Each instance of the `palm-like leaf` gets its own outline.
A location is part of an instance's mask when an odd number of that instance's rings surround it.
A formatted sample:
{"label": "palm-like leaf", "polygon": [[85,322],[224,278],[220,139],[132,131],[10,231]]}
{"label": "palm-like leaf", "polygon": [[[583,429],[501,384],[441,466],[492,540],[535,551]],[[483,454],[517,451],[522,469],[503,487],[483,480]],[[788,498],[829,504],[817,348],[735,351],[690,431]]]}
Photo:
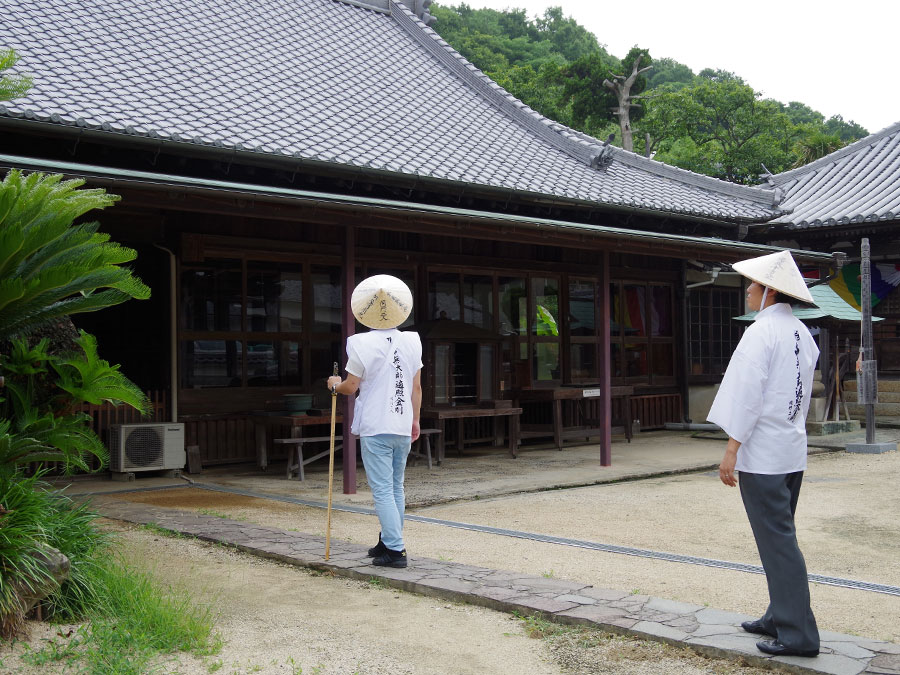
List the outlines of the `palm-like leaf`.
{"label": "palm-like leaf", "polygon": [[119,199],[99,189],[90,190],[78,189],[84,182],[75,180],[63,181],[61,176],[36,173],[26,175],[12,169],[0,185],[0,324],[0,340],[7,340],[13,335],[26,333],[42,324],[65,315],[98,310],[133,298],[144,299],[150,297],[150,290],[123,265],[137,257],[134,250],[109,242],[109,236],[99,232],[97,223],[73,224],[76,219],[94,209],[103,209]]}
{"label": "palm-like leaf", "polygon": [[145,394],[132,382],[121,373],[118,365],[113,366],[98,356],[96,338],[81,330],[81,336],[77,341],[85,354],[56,357],[51,363],[60,378],[57,385],[77,400],[95,404],[107,401],[116,404],[125,403],[145,414],[148,410],[150,404]]}

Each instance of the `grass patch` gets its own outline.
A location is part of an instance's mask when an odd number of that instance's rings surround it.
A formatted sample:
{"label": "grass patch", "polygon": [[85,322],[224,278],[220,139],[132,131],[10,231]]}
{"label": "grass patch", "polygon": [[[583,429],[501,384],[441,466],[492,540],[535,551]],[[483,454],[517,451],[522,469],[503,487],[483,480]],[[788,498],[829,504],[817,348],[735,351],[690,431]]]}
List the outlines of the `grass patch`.
{"label": "grass patch", "polygon": [[536,615],[526,616],[514,614],[522,623],[525,636],[542,640],[548,649],[552,660],[567,672],[590,674],[594,673],[635,672],[640,663],[652,663],[659,667],[659,672],[702,674],[715,673],[721,675],[760,675],[771,672],[767,669],[748,666],[743,663],[704,656],[686,647],[679,647],[626,635],[611,633],[595,628],[559,624]]}
{"label": "grass patch", "polygon": [[572,630],[564,625],[552,622],[538,615],[523,616],[519,614],[515,614],[523,623],[524,632],[529,638],[540,639],[560,634]]}
{"label": "grass patch", "polygon": [[145,531],[152,534],[164,537],[178,539],[189,539],[194,538],[187,535],[164,528],[153,522],[141,525],[137,529]]}
{"label": "grass patch", "polygon": [[227,514],[215,510],[210,508],[199,508],[197,511],[199,514],[212,516],[223,519],[234,519]]}
{"label": "grass patch", "polygon": [[164,587],[151,575],[124,564],[117,556],[100,567],[95,580],[103,590],[103,600],[88,616],[88,621],[72,635],[50,640],[40,649],[30,649],[22,656],[25,662],[35,665],[63,663],[90,674],[141,675],[151,670],[165,655],[188,652],[200,657],[216,654],[222,649],[222,637],[212,632],[214,619],[210,608],[196,603],[193,598],[172,588]]}
{"label": "grass patch", "polygon": [[[16,474],[0,477],[0,551],[0,614],[12,603],[15,583],[31,580],[32,584],[46,577],[35,559],[42,546],[58,549],[70,560],[69,577],[41,603],[44,616],[49,622],[81,624],[79,628],[45,641],[38,647],[26,646],[20,658],[36,667],[55,663],[88,675],[139,675],[151,671],[171,654],[189,652],[201,657],[220,652],[222,639],[212,631],[214,619],[209,608],[196,602],[190,595],[165,586],[148,573],[127,564],[118,549],[118,544],[113,534],[98,527],[98,516],[85,504],[77,504],[41,481],[39,475],[28,477]],[[170,536],[169,532],[155,525],[143,529]],[[10,621],[10,636],[14,635],[18,613]]]}

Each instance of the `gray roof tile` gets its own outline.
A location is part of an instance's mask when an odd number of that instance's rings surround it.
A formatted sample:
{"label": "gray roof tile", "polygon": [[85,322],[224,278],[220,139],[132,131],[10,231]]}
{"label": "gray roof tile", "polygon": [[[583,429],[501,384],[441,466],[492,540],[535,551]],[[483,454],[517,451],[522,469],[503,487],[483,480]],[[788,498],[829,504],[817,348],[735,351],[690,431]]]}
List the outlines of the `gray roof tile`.
{"label": "gray roof tile", "polygon": [[900,122],[803,167],[769,177],[768,182],[771,187],[783,191],[784,197],[780,205],[785,213],[771,222],[778,224],[787,224],[799,228],[827,227],[866,222],[879,222],[900,219]]}
{"label": "gray roof tile", "polygon": [[603,170],[591,169],[590,160],[602,150],[600,142],[540,116],[484,76],[403,6],[384,0],[376,2],[390,11],[378,11],[334,0],[272,0],[249,4],[240,0],[200,3],[190,0],[157,0],[146,5],[125,0],[20,0],[5,7],[0,42],[17,50],[22,58],[18,70],[35,74],[35,86],[27,97],[0,105],[0,116],[45,120],[121,133],[284,156],[313,159],[621,207],[730,220],[766,220],[778,214],[771,189],[730,185],[613,148],[613,163]]}

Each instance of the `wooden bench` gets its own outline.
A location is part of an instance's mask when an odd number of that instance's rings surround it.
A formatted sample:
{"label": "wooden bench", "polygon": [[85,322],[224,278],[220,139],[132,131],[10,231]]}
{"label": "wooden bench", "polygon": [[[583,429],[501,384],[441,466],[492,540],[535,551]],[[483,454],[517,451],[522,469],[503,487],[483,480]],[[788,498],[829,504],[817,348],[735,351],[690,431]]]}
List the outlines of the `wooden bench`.
{"label": "wooden bench", "polygon": [[441,463],[445,455],[445,436],[444,431],[447,420],[455,420],[457,424],[457,452],[462,457],[465,440],[464,431],[464,420],[471,418],[493,418],[494,432],[493,436],[495,445],[499,446],[503,440],[499,426],[500,418],[507,417],[509,421],[508,430],[508,446],[510,455],[515,458],[517,454],[519,439],[519,418],[523,409],[515,407],[497,408],[475,407],[452,407],[450,408],[422,408],[421,419],[428,419],[436,421],[440,433],[437,444],[438,450],[438,463]]}
{"label": "wooden bench", "polygon": [[[559,387],[524,390],[513,390],[512,395],[517,405],[530,404],[549,405],[551,423],[537,424],[523,423],[520,438],[531,438],[552,437],[554,445],[562,451],[564,439],[582,438],[589,442],[592,437],[604,437],[605,431],[603,420],[590,415],[586,406],[589,401],[596,402],[603,393],[601,387],[587,388],[586,387]],[[631,427],[631,397],[633,393],[633,386],[615,386],[610,388],[611,401],[620,398],[622,419],[611,420],[611,434],[624,433],[629,444],[632,438]],[[581,421],[577,426],[566,426],[566,419],[576,419]],[[563,402],[580,410],[571,410],[564,416]]]}
{"label": "wooden bench", "polygon": [[[427,429],[420,429],[420,438],[414,443],[410,452],[410,456],[415,460],[421,459],[423,456],[427,459],[429,471],[432,468],[432,450],[430,436],[434,434],[442,434],[441,430],[436,428],[431,428]],[[437,461],[438,465],[442,464],[443,458],[439,455]],[[424,455],[422,446],[424,443]]]}
{"label": "wooden bench", "polygon": [[[286,476],[288,480],[293,479],[293,473],[296,471],[300,481],[305,480],[304,466],[331,453],[329,448],[310,457],[305,458],[303,452],[303,446],[308,443],[326,442],[330,442],[331,436],[322,436],[320,437],[280,438],[273,439],[273,444],[282,445],[288,445],[297,446],[294,448],[289,448],[288,453]],[[336,452],[342,449],[342,444],[336,444],[335,451]]]}

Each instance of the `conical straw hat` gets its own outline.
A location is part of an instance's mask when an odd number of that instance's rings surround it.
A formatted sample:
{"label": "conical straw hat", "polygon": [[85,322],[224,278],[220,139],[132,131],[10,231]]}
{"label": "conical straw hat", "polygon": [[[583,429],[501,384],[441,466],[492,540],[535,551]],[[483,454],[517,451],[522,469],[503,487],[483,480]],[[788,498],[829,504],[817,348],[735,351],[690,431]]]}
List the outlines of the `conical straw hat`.
{"label": "conical straw hat", "polygon": [[404,322],[411,312],[413,304],[412,294],[409,288],[402,280],[390,275],[375,275],[360,282],[354,290],[351,297],[351,309],[357,320],[367,327],[375,329],[388,329],[397,327]]}
{"label": "conical straw hat", "polygon": [[746,260],[733,264],[734,271],[749,279],[776,291],[805,302],[815,304],[813,299],[799,270],[791,255],[787,250]]}

